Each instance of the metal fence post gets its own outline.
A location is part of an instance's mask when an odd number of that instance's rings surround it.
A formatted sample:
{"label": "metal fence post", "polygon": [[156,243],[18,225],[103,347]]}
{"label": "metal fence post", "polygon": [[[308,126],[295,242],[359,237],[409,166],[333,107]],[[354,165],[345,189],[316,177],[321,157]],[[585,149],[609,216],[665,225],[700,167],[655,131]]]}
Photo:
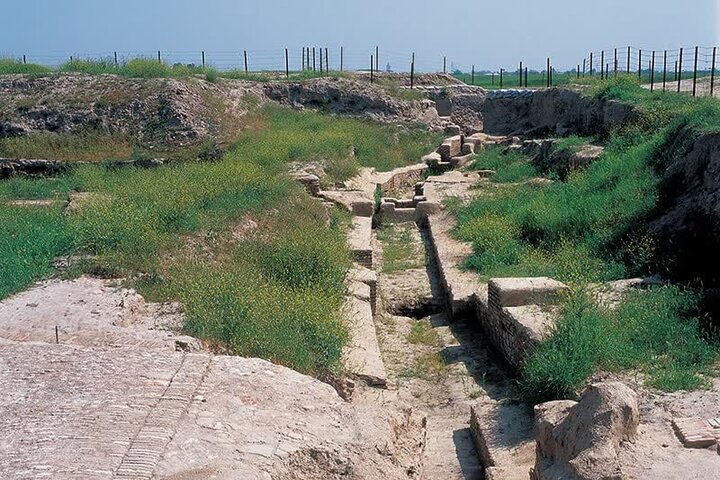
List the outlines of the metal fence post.
{"label": "metal fence post", "polygon": [[248,57],[247,52],[248,51],[244,50],[244,66],[245,72],[247,75],[248,71]]}
{"label": "metal fence post", "polygon": [[654,90],[654,83],[655,63],[655,52],[653,49],[651,59],[651,66],[650,71],[651,69],[650,76],[650,91],[653,92]]}
{"label": "metal fence post", "polygon": [[[474,85],[475,73],[475,69],[473,64],[472,66],[471,81],[471,85],[475,86]],[[494,80],[494,76],[493,74],[493,78]]]}
{"label": "metal fence post", "polygon": [[547,66],[546,83],[547,89],[548,87],[549,89],[551,80],[550,79],[550,59],[548,56],[547,61]]}
{"label": "metal fence post", "polygon": [[582,76],[585,77],[586,71],[586,60],[584,57],[583,61],[582,70]]}
{"label": "metal fence post", "polygon": [[443,73],[445,74],[447,73],[446,64],[446,56],[443,56]]}
{"label": "metal fence post", "polygon": [[604,50],[602,50],[601,53],[601,80],[604,79],[605,79],[605,75],[606,73],[604,69],[605,68],[604,55]]}
{"label": "metal fence post", "polygon": [[523,63],[524,62],[520,61],[519,67],[519,85],[522,89],[523,83]]}
{"label": "metal fence post", "polygon": [[375,51],[375,71],[379,71],[379,46],[376,46]]}
{"label": "metal fence post", "polygon": [[614,48],[614,76],[617,77],[618,63],[618,57],[617,48]]}
{"label": "metal fence post", "polygon": [[694,56],[693,77],[693,88],[692,92],[693,96],[696,96],[697,78],[698,56],[699,51],[699,47],[697,46],[695,47]]}
{"label": "metal fence post", "polygon": [[371,84],[374,83],[373,71],[374,67],[374,57],[371,53],[370,58],[370,80]]}
{"label": "metal fence post", "polygon": [[312,58],[313,72],[317,71],[316,70],[316,49],[314,46],[312,49]]}
{"label": "metal fence post", "polygon": [[118,58],[117,51],[115,51],[114,54],[114,63],[117,68],[118,65]]}
{"label": "metal fence post", "polygon": [[414,87],[414,72],[415,68],[414,53],[413,55],[413,59],[411,63],[410,80],[410,88],[413,89]]}
{"label": "metal fence post", "polygon": [[161,55],[161,51],[158,51],[157,54],[158,63],[162,63]]}
{"label": "metal fence post", "polygon": [[340,71],[342,72],[344,68],[344,47],[341,46],[340,49]]}
{"label": "metal fence post", "polygon": [[503,76],[504,70],[502,67],[500,70],[500,77],[499,75],[500,83],[500,89],[503,89]]}
{"label": "metal fence post", "polygon": [[525,70],[525,86],[527,89],[528,85],[528,68],[526,65]]}
{"label": "metal fence post", "polygon": [[666,84],[667,64],[667,50],[664,50],[663,59],[663,92],[667,91],[666,90]]}
{"label": "metal fence post", "polygon": [[630,73],[631,59],[631,48],[629,45],[627,48],[627,66],[626,73],[628,74]]}
{"label": "metal fence post", "polygon": [[638,56],[639,54],[638,63],[638,77],[641,82],[642,80],[642,49],[638,49]]}
{"label": "metal fence post", "polygon": [[329,61],[329,50],[327,46],[325,49],[325,63],[327,72],[331,71],[330,70]]}
{"label": "metal fence post", "polygon": [[715,70],[716,64],[716,59],[717,47],[713,47],[712,60],[711,72],[710,93],[711,96],[714,96]]}
{"label": "metal fence post", "polygon": [[289,49],[285,48],[285,62],[286,78],[289,78],[289,55],[288,50]]}
{"label": "metal fence post", "polygon": [[305,47],[302,47],[301,60],[301,70],[304,71],[305,69]]}
{"label": "metal fence post", "polygon": [[593,75],[593,52],[590,52],[590,68],[589,73],[592,78]]}
{"label": "metal fence post", "polygon": [[681,47],[680,49],[677,72],[678,70],[677,79],[677,92],[679,93],[681,90],[682,70],[683,48]]}
{"label": "metal fence post", "polygon": [[201,53],[202,60],[201,58],[202,66],[203,70],[205,67],[205,53],[203,50]]}

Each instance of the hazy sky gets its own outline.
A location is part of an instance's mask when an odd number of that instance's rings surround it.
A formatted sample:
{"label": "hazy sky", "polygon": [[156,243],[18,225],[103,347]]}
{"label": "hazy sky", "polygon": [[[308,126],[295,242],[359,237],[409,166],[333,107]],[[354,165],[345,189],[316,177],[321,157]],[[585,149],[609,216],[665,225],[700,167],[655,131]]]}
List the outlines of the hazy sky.
{"label": "hazy sky", "polygon": [[57,61],[71,55],[96,54],[117,51],[153,53],[157,50],[188,53],[175,57],[182,62],[186,56],[194,59],[200,50],[225,53],[208,53],[209,61],[224,64],[240,62],[238,52],[247,48],[256,67],[282,62],[282,48],[291,47],[291,61],[298,61],[302,45],[329,46],[331,63],[335,64],[341,44],[345,49],[346,66],[366,65],[375,45],[380,45],[380,66],[390,63],[397,68],[408,62],[410,53],[416,52],[419,69],[441,68],[443,54],[448,56],[448,63],[464,67],[474,64],[481,68],[511,67],[524,59],[531,67],[540,68],[548,55],[559,68],[575,66],[588,51],[629,45],[659,50],[681,46],[711,46],[718,43],[719,1],[713,0],[545,0],[484,1],[364,0],[61,0],[3,0],[2,14],[5,19],[0,35],[0,53],[30,56],[28,60]]}

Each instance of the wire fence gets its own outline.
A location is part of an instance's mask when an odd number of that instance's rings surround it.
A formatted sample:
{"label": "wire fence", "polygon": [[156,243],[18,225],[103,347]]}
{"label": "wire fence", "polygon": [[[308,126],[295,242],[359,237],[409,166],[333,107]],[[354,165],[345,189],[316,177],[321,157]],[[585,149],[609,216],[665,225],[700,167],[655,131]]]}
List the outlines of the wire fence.
{"label": "wire fence", "polygon": [[268,72],[281,73],[308,71],[322,72],[339,71],[369,72],[372,80],[372,74],[379,72],[411,73],[411,87],[413,73],[450,73],[466,83],[490,88],[540,88],[568,84],[581,77],[596,77],[608,79],[621,74],[634,74],[652,90],[691,92],[695,95],[716,95],[715,80],[717,57],[717,47],[686,47],[670,50],[646,50],[632,46],[589,52],[576,67],[563,71],[556,70],[549,57],[532,64],[522,61],[509,68],[476,68],[476,64],[453,63],[447,56],[420,56],[413,52],[401,52],[373,46],[351,49],[343,47],[302,46],[290,49],[206,51],[122,51],[64,54],[40,54],[9,52],[0,52],[0,57],[56,68],[75,60],[100,60],[110,64],[121,65],[136,58],[151,59],[170,65],[181,65],[197,67],[211,67],[223,72],[237,71],[248,73]]}
{"label": "wire fence", "polygon": [[666,50],[646,50],[628,45],[627,47],[590,52],[577,67],[578,76],[598,76],[602,79],[612,78],[620,74],[636,74],[640,81],[652,90],[691,92],[694,96],[705,95],[715,96],[719,93],[715,87],[717,60],[717,47],[684,47]]}
{"label": "wire fence", "polygon": [[103,61],[120,65],[130,60],[139,58],[158,60],[169,65],[187,65],[212,67],[220,71],[277,72],[309,70],[338,71],[374,71],[407,73],[413,70],[425,73],[447,71],[447,57],[432,58],[415,56],[413,52],[401,52],[381,49],[376,46],[354,49],[343,47],[332,48],[321,46],[302,46],[290,49],[206,51],[199,50],[193,51],[112,51],[85,53],[38,54],[0,51],[0,58],[7,58],[57,69],[69,61],[78,60]]}

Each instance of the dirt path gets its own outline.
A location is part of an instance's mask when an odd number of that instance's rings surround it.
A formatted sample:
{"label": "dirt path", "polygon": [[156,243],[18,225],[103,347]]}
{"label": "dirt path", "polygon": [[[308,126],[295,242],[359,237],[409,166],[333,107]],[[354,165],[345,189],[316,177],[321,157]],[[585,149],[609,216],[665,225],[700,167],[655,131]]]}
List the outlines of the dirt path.
{"label": "dirt path", "polygon": [[508,374],[493,360],[494,354],[483,341],[477,326],[460,318],[450,322],[445,312],[434,257],[427,255],[427,236],[412,222],[381,227],[377,232],[373,244],[378,274],[378,303],[376,326],[382,354],[388,374],[388,389],[380,391],[361,387],[355,394],[354,403],[377,402],[388,406],[424,411],[427,416],[427,430],[420,478],[426,480],[483,479],[484,475],[481,462],[476,452],[469,426],[470,407],[486,399],[510,398],[512,390]]}

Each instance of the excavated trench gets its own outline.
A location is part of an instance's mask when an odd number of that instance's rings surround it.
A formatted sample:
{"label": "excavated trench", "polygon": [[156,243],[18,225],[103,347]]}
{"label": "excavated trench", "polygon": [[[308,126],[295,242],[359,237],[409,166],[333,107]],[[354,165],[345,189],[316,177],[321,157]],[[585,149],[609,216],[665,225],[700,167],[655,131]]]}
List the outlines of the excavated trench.
{"label": "excavated trench", "polygon": [[[490,409],[496,405],[519,405],[512,377],[500,357],[487,342],[479,325],[473,315],[452,316],[451,308],[446,301],[448,294],[443,287],[431,235],[426,226],[404,223],[405,228],[413,228],[425,259],[425,270],[411,269],[410,277],[403,272],[383,273],[383,244],[375,238],[374,245],[378,260],[378,305],[376,319],[380,348],[388,374],[388,388],[393,391],[391,403],[407,403],[427,414],[426,433],[421,479],[485,479],[484,468],[493,466],[478,435],[471,430],[471,409]],[[527,416],[515,417],[515,409],[493,409],[497,426],[531,419],[531,407],[521,407],[528,409]],[[532,425],[527,423],[514,426],[521,434],[513,439],[513,443],[531,442]],[[412,337],[420,321],[432,330],[424,333],[426,344],[418,346]],[[417,297],[407,296],[408,289],[417,292]],[[389,401],[386,393],[383,400]]]}
{"label": "excavated trench", "polygon": [[[382,212],[375,218],[372,238],[373,268],[377,274],[377,304],[374,318],[380,351],[387,373],[387,388],[380,394],[372,390],[359,391],[353,402],[379,401],[384,405],[421,411],[427,415],[423,454],[419,479],[485,479],[485,467],[494,467],[494,458],[488,451],[488,442],[496,441],[495,448],[512,448],[534,444],[532,436],[532,408],[520,404],[512,375],[500,356],[488,342],[473,312],[453,315],[451,297],[443,282],[433,237],[422,215],[417,216],[417,204],[424,199],[423,182],[391,190],[397,197],[410,196],[415,201],[389,199],[394,205],[392,217]],[[384,228],[400,229],[404,234],[400,242],[414,252],[419,260],[399,269],[394,267],[388,272],[385,250],[395,247],[381,234]],[[471,427],[471,419],[475,414],[483,416],[483,421],[490,419],[491,428],[510,431],[510,436],[483,437],[483,433]],[[528,456],[524,471],[526,477],[532,458]],[[387,198],[380,202],[387,205]]]}

